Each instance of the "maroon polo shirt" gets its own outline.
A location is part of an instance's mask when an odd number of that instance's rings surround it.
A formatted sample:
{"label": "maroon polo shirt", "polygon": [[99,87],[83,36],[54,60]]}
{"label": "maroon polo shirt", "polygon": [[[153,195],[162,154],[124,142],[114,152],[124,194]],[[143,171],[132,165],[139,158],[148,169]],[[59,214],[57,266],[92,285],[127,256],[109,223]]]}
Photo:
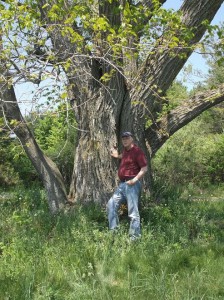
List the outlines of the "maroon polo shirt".
{"label": "maroon polo shirt", "polygon": [[138,146],[134,145],[131,149],[128,150],[124,149],[122,154],[122,158],[120,164],[118,172],[118,175],[121,181],[127,180],[131,178],[133,178],[138,174],[142,167],[148,166],[147,165],[147,161],[144,153]]}

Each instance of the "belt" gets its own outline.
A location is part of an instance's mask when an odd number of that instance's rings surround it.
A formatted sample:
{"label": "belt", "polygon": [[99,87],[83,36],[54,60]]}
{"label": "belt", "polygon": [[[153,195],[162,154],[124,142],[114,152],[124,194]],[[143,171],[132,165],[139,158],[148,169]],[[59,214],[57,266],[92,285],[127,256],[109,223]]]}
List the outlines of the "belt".
{"label": "belt", "polygon": [[121,182],[126,182],[133,179],[135,177],[131,177],[121,180]]}

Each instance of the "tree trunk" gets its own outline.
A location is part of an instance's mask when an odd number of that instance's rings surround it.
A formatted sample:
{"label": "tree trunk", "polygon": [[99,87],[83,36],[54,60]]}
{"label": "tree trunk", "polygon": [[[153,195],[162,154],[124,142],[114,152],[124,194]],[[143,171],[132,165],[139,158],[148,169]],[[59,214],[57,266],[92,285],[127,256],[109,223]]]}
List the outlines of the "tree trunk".
{"label": "tree trunk", "polygon": [[[79,121],[78,142],[75,153],[74,170],[70,190],[69,198],[77,201],[86,202],[92,201],[97,202],[107,202],[108,198],[112,192],[118,179],[116,170],[117,164],[116,159],[112,159],[110,155],[110,147],[120,147],[118,140],[120,133],[120,121],[119,110],[120,106],[123,102],[123,98],[125,97],[126,89],[123,77],[118,73],[106,88],[102,87],[100,90],[96,89],[91,94],[87,95],[80,111],[80,103],[72,105],[76,113],[76,117]],[[119,90],[113,87],[119,85]]]}
{"label": "tree trunk", "polygon": [[37,144],[33,135],[27,126],[25,121],[22,116],[20,112],[14,91],[12,85],[10,88],[6,87],[1,84],[1,103],[3,114],[7,122],[10,127],[15,133],[19,139],[27,155],[31,161],[33,165],[37,171],[45,187],[46,192],[47,192],[49,208],[52,214],[56,213],[63,208],[67,200],[66,191],[61,174],[56,165],[46,156],[42,152]]}

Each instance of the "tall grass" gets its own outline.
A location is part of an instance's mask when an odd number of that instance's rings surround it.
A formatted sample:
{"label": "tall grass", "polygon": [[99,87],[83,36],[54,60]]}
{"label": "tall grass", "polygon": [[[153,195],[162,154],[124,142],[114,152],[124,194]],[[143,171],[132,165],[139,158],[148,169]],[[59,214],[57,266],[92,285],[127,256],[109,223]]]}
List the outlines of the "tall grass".
{"label": "tall grass", "polygon": [[220,197],[215,199],[208,195],[199,200],[180,199],[178,194],[170,193],[160,204],[156,205],[145,199],[141,209],[142,223],[142,239],[134,244],[130,242],[127,234],[128,230],[128,219],[123,215],[121,222],[121,227],[116,236],[108,231],[105,209],[92,205],[88,207],[76,206],[72,209],[56,217],[51,217],[48,213],[44,194],[38,187],[27,190],[17,190],[9,194],[2,191],[0,198],[0,239],[0,300],[26,300],[30,299],[41,300],[48,300],[131,299],[172,299],[176,300],[199,299],[224,299],[224,192]]}

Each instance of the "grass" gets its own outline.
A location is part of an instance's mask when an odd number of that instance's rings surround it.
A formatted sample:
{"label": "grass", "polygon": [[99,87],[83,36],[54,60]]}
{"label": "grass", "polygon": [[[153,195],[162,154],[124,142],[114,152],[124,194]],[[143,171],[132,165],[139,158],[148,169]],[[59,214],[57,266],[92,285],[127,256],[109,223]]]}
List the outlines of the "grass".
{"label": "grass", "polygon": [[205,191],[203,199],[194,195],[193,201],[187,197],[182,199],[178,194],[169,194],[158,206],[145,200],[141,210],[142,222],[142,239],[136,243],[130,243],[128,237],[128,221],[126,217],[122,217],[120,230],[115,236],[107,230],[107,223],[105,210],[93,205],[87,207],[77,206],[72,210],[56,217],[51,217],[48,213],[44,194],[38,187],[27,190],[19,189],[10,193],[1,192],[0,203],[0,300],[26,300],[30,299],[39,300],[57,300],[122,299],[157,300],[224,299],[224,196],[223,189],[219,187],[219,195],[215,198]]}

